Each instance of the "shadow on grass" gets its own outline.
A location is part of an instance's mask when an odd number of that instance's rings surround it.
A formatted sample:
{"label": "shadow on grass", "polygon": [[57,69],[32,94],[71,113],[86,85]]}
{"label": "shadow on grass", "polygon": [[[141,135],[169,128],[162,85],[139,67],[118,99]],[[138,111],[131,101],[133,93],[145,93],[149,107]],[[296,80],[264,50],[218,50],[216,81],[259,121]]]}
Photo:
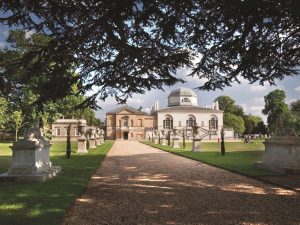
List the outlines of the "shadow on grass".
{"label": "shadow on grass", "polygon": [[[54,166],[62,166],[62,171],[55,179],[47,181],[43,183],[36,182],[34,183],[22,183],[4,182],[0,183],[0,224],[8,224],[12,225],[21,224],[27,225],[43,224],[52,225],[60,223],[66,211],[73,203],[76,197],[81,194],[91,176],[98,167],[100,163],[105,157],[114,142],[108,142],[91,151],[86,155],[81,155],[73,154],[69,160],[65,158],[64,148],[59,151],[58,149],[65,144],[58,144],[59,147],[55,146],[57,154],[51,156],[51,160]],[[6,156],[0,156],[1,169],[5,168],[6,172],[9,165],[10,157]],[[1,165],[3,161],[5,164]]]}

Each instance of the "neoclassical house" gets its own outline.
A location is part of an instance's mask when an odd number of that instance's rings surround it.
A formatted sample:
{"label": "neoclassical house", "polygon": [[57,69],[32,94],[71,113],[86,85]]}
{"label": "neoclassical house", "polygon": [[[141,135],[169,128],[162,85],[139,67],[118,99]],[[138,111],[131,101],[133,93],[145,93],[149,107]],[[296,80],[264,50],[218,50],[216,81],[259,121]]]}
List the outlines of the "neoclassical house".
{"label": "neoclassical house", "polygon": [[[210,135],[205,138],[208,139],[216,139],[220,137],[220,132],[223,125],[223,111],[219,109],[218,102],[215,102],[208,106],[203,107],[199,107],[196,93],[188,88],[181,87],[172,91],[168,97],[168,107],[160,109],[158,102],[155,102],[153,106],[151,106],[151,113],[150,115],[145,112],[139,111],[128,106],[123,106],[111,112],[107,113],[107,139],[122,139],[137,140],[151,138],[154,129],[160,130],[170,130],[176,127],[179,131],[184,129],[188,132],[192,132],[192,126],[196,124],[209,131]],[[229,138],[233,137],[233,130],[225,130],[225,137]]]}
{"label": "neoclassical house", "polygon": [[121,140],[119,139],[128,140],[145,140],[145,131],[154,128],[155,121],[155,117],[148,114],[142,111],[140,111],[126,105],[118,108],[114,110],[107,113],[106,116],[106,138],[112,140]]}

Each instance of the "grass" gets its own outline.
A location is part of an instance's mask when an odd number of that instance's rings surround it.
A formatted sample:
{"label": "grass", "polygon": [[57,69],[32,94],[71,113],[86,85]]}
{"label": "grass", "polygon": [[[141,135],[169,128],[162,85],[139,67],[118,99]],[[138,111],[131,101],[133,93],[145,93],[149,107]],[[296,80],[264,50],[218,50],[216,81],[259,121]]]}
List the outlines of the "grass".
{"label": "grass", "polygon": [[[0,183],[0,225],[31,225],[40,224],[55,225],[60,224],[63,217],[67,210],[71,207],[75,200],[83,191],[88,181],[106,155],[114,142],[106,142],[96,149],[90,150],[88,154],[79,155],[75,153],[77,145],[74,141],[72,144],[72,152],[71,159],[65,159],[65,152],[66,146],[65,142],[57,143],[52,144],[51,151],[51,160],[54,166],[62,166],[62,171],[55,179],[47,181],[43,183],[39,182],[31,183],[22,183],[4,182]],[[7,171],[11,160],[11,151],[9,147],[12,143],[0,143],[0,173]]]}
{"label": "grass", "polygon": [[250,176],[278,175],[278,173],[252,167],[255,161],[261,161],[263,157],[264,147],[262,140],[255,140],[246,144],[242,142],[229,142],[225,143],[226,152],[225,156],[221,156],[220,148],[220,144],[211,142],[205,142],[201,143],[201,152],[192,152],[192,143],[186,143],[186,148],[174,149],[172,147],[164,146],[148,141],[142,143],[179,155],[215,166]]}

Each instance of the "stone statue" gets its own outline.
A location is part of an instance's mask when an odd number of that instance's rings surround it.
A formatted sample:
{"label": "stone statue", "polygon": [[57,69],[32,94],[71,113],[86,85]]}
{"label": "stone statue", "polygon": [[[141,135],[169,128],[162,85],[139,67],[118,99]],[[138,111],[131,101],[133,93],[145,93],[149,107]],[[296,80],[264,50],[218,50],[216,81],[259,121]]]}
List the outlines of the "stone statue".
{"label": "stone statue", "polygon": [[42,139],[43,135],[42,128],[40,126],[40,121],[39,119],[35,119],[33,123],[31,128],[27,128],[29,129],[25,130],[24,135],[24,139],[26,140],[30,140],[30,141]]}
{"label": "stone statue", "polygon": [[286,128],[283,123],[283,120],[280,116],[276,121],[276,125],[275,136],[297,136],[295,130],[292,128]]}

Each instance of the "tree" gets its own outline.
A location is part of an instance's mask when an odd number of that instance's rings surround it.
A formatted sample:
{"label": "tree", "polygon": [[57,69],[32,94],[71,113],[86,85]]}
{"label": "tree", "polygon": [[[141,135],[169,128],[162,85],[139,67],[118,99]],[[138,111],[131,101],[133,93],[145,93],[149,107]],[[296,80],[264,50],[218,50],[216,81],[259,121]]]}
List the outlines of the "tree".
{"label": "tree", "polygon": [[234,114],[238,116],[244,116],[244,111],[242,107],[235,104],[235,100],[228,96],[220,96],[216,98],[215,101],[218,101],[220,110],[223,110],[225,113],[229,113]]}
{"label": "tree", "polygon": [[268,135],[269,133],[268,127],[267,127],[263,121],[262,121],[258,122],[258,123],[254,129],[254,132],[257,133],[265,135]]}
{"label": "tree", "polygon": [[237,134],[242,134],[244,132],[245,128],[243,118],[230,113],[224,113],[224,126],[227,127],[232,127]]}
{"label": "tree", "polygon": [[245,128],[245,129],[244,133],[247,134],[251,134],[255,133],[257,125],[258,125],[258,123],[262,122],[262,121],[261,117],[250,115],[246,115],[243,117]]}
{"label": "tree", "polygon": [[[87,99],[86,104],[96,105],[97,96],[103,99],[113,95],[119,102],[123,102],[133,93],[142,93],[153,88],[161,88],[165,85],[171,85],[183,81],[175,76],[176,69],[185,66],[192,68],[191,75],[209,80],[200,88],[207,90],[221,89],[242,78],[251,82],[268,83],[274,84],[276,79],[281,79],[287,76],[298,75],[300,30],[299,25],[300,5],[299,1],[289,0],[285,1],[279,0],[237,0],[227,1],[223,0],[201,1],[183,0],[176,4],[172,1],[147,1],[141,0],[113,1],[93,1],[85,0],[63,1],[34,1],[28,0],[20,1],[2,0],[0,4],[0,23],[21,27],[27,30],[45,33],[51,40],[38,46],[10,63],[27,68],[22,77],[30,78],[44,76],[38,89],[38,102],[65,97],[73,84],[83,81],[80,91],[89,91],[94,86],[98,87],[98,91]],[[9,81],[9,72],[1,70],[0,91],[8,93],[13,84]],[[78,71],[78,77],[71,76],[73,71]],[[31,65],[26,62],[35,61]]]}
{"label": "tree", "polygon": [[5,134],[5,130],[7,130],[7,126],[9,122],[9,117],[7,116],[8,112],[8,103],[6,99],[0,97],[0,132],[1,136],[0,140],[2,139],[2,135]]}
{"label": "tree", "polygon": [[265,106],[263,110],[262,111],[263,114],[269,116],[267,117],[268,127],[270,131],[271,132],[275,132],[276,126],[276,120],[281,117],[282,117],[285,123],[290,123],[290,114],[288,106],[285,102],[285,98],[286,96],[284,91],[282,90],[276,89],[264,97],[265,101]]}
{"label": "tree", "polygon": [[300,135],[300,99],[297,99],[299,100],[294,101],[290,104],[290,108],[292,116],[292,120],[291,125],[295,130],[298,135]]}
{"label": "tree", "polygon": [[18,132],[22,125],[23,120],[23,116],[21,111],[14,111],[11,116],[12,123],[14,124],[15,132],[15,141],[18,141]]}
{"label": "tree", "polygon": [[[4,60],[1,68],[7,71],[11,74],[8,79],[14,86],[10,88],[10,92],[5,97],[10,104],[8,104],[9,111],[12,112],[17,111],[24,115],[23,119],[25,126],[29,126],[36,117],[41,118],[46,132],[50,131],[50,124],[56,119],[64,116],[67,118],[83,118],[87,120],[90,125],[98,125],[102,122],[95,118],[95,113],[91,108],[79,106],[85,101],[86,97],[81,94],[79,90],[80,82],[77,83],[70,86],[68,91],[68,95],[65,97],[56,101],[51,101],[51,100],[40,102],[40,104],[36,104],[40,96],[38,90],[40,85],[43,85],[43,80],[47,78],[45,75],[38,77],[32,77],[28,79],[26,83],[20,81],[26,78],[23,74],[26,74],[26,67],[16,67],[15,64],[11,64],[10,62],[16,60],[34,49],[47,43],[50,39],[45,35],[36,33],[31,35],[30,37],[26,37],[26,32],[22,30],[17,30],[13,31],[10,31],[9,36],[7,41],[11,44],[11,48],[0,51],[0,58]],[[28,65],[33,66],[35,59],[33,61],[29,61]],[[48,87],[48,91],[51,92],[55,91],[52,87]],[[76,73],[72,73],[73,78],[77,76]],[[43,65],[49,67],[52,65]]]}

